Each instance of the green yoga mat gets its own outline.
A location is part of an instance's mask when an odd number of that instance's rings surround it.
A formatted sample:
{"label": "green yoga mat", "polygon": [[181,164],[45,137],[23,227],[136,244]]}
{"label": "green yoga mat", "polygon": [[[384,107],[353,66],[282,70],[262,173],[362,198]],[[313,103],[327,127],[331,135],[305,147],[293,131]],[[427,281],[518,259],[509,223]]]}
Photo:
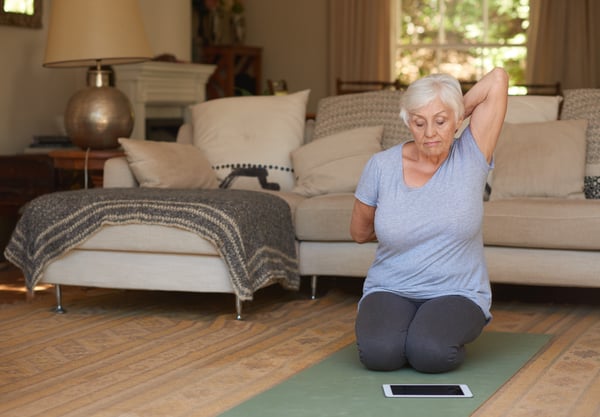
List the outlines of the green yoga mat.
{"label": "green yoga mat", "polygon": [[[467,346],[467,359],[459,369],[445,374],[422,374],[408,368],[392,372],[375,372],[364,369],[358,360],[356,346],[351,345],[267,391],[224,413],[221,417],[332,417],[339,416],[350,417],[407,416],[414,417],[453,416],[467,417],[474,411],[526,363],[536,353],[551,339],[549,335],[484,332],[475,342]],[[385,398],[381,386],[385,383],[467,383],[473,393],[473,398]]]}

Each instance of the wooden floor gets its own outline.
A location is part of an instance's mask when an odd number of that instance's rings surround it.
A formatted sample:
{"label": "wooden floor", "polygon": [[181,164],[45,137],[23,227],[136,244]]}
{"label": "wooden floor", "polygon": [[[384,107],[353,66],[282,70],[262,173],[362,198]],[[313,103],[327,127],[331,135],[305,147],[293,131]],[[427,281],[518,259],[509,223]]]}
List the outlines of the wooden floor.
{"label": "wooden floor", "polygon": [[[90,300],[89,312],[81,306],[79,315],[72,313],[71,317],[99,320],[109,319],[128,303],[134,303],[132,313],[127,310],[122,314],[127,320],[117,317],[115,323],[128,328],[120,333],[113,322],[105,325],[113,334],[105,340],[116,341],[116,335],[131,335],[131,320],[139,318],[151,331],[148,335],[157,333],[156,326],[168,319],[192,323],[178,330],[189,333],[193,341],[193,354],[206,361],[206,368],[199,367],[198,361],[181,367],[186,372],[198,368],[193,380],[210,376],[205,369],[220,373],[206,387],[219,383],[238,384],[240,374],[259,382],[269,374],[271,384],[284,380],[296,371],[298,364],[285,356],[292,351],[297,361],[298,352],[310,345],[307,363],[314,363],[316,355],[326,355],[328,345],[331,351],[352,341],[356,302],[360,296],[362,280],[326,278],[319,280],[319,298],[314,305],[308,298],[309,291],[305,281],[300,295],[282,295],[288,301],[279,303],[280,292],[274,291],[275,301],[271,301],[268,291],[263,304],[258,299],[247,307],[251,318],[241,323],[231,319],[228,311],[233,311],[232,301],[227,298],[206,307],[206,312],[198,316],[196,302],[190,313],[181,310],[182,317],[171,316],[172,300],[165,296],[163,310],[170,313],[157,315],[147,309],[148,301],[144,293],[137,302],[133,294],[131,300],[116,291],[115,301],[106,306],[94,304],[93,297],[82,297]],[[493,287],[494,301],[492,309],[493,319],[487,330],[520,333],[541,333],[553,335],[552,342],[531,361],[473,415],[486,417],[529,416],[600,417],[600,289],[559,288],[497,285]],[[0,263],[0,306],[12,310],[23,309],[23,301],[27,299],[21,272],[5,263]],[[223,398],[206,394],[205,401],[212,400],[212,406],[190,415],[215,416],[234,403],[224,405]],[[155,398],[172,407],[176,404],[198,410],[196,394],[189,397],[190,404],[183,404],[177,391]],[[111,352],[112,346],[97,347],[95,337],[87,341],[90,346],[87,367],[95,364],[105,352]],[[52,306],[54,294],[52,286],[36,288],[35,305]],[[195,328],[219,305],[224,306],[201,330]],[[116,392],[113,407],[134,402]],[[250,341],[248,332],[270,331],[269,336],[259,335]],[[268,354],[262,351],[267,339],[274,343]],[[164,332],[173,332],[174,324],[165,322]],[[155,389],[168,389],[174,381],[167,381]],[[65,395],[63,408],[72,403],[72,398]],[[290,337],[298,339],[294,347],[288,346]],[[187,347],[176,342],[171,349],[175,350]],[[237,357],[226,349],[239,349]],[[75,321],[62,317],[50,321]],[[197,349],[200,342],[208,344],[204,349]],[[83,351],[68,351],[72,354],[83,355]],[[71,372],[83,372],[73,365]],[[19,407],[19,417],[27,417]],[[148,360],[146,351],[139,359]],[[154,296],[159,303],[163,296]],[[209,304],[214,298],[205,298]],[[24,400],[17,396],[15,402]]]}

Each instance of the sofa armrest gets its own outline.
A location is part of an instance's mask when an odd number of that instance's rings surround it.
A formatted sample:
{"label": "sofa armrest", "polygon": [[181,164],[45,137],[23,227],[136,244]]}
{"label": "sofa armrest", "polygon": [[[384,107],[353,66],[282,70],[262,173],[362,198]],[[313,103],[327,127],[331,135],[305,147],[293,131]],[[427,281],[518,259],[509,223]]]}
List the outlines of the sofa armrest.
{"label": "sofa armrest", "polygon": [[182,144],[193,144],[193,137],[192,124],[190,123],[184,123],[179,128],[177,133],[176,142]]}
{"label": "sofa armrest", "polygon": [[307,118],[305,122],[304,141],[305,144],[309,143],[312,141],[314,136],[315,120],[314,118]]}
{"label": "sofa armrest", "polygon": [[103,188],[127,188],[138,187],[139,185],[136,180],[133,173],[130,168],[126,157],[109,158],[105,163],[103,177]]}

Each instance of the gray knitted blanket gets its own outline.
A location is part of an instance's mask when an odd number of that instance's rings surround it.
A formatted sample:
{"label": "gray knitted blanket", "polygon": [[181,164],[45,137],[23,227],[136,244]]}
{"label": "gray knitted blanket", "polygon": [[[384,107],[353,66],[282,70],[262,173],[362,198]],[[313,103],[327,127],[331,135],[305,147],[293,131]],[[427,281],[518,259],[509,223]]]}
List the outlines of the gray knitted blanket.
{"label": "gray knitted blanket", "polygon": [[116,188],[58,192],[41,196],[28,203],[4,252],[5,257],[23,271],[28,288],[32,289],[41,278],[46,265],[80,244],[105,225],[130,224],[146,224],[172,226],[192,232],[213,243],[228,267],[234,289],[241,300],[251,300],[256,289],[276,281],[286,288],[299,289],[299,280],[294,233],[289,206],[284,200],[274,195],[256,191],[234,190],[188,190],[133,188],[122,189]]}

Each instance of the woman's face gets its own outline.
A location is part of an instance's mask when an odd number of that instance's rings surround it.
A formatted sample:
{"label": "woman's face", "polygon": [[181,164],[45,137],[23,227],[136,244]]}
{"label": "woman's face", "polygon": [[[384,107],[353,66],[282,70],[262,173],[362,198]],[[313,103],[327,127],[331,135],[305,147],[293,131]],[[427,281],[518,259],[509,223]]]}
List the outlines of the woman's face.
{"label": "woman's face", "polygon": [[456,121],[454,113],[450,107],[446,105],[437,97],[426,105],[409,113],[409,128],[412,134],[419,152],[424,156],[429,157],[447,156],[459,124],[463,120]]}

